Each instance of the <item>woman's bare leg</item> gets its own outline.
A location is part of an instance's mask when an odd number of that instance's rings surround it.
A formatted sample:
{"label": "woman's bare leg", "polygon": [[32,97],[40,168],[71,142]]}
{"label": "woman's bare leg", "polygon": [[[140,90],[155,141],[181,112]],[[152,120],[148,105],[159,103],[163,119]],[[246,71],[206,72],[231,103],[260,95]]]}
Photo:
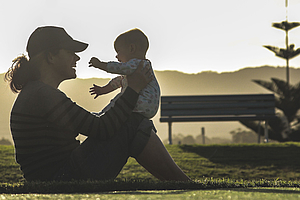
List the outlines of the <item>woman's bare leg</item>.
{"label": "woman's bare leg", "polygon": [[155,133],[156,132],[152,131],[148,142],[144,149],[141,153],[136,159],[139,164],[141,165],[154,176],[159,179],[162,180],[185,181],[189,181],[191,180],[179,167],[174,161],[159,138]]}

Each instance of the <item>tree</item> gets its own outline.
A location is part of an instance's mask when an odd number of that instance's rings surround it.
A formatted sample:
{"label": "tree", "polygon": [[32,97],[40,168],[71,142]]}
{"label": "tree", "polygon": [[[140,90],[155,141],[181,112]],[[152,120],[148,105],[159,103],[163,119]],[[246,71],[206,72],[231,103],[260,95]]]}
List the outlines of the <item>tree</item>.
{"label": "tree", "polygon": [[252,80],[256,83],[271,91],[275,94],[275,105],[278,109],[282,110],[284,114],[287,118],[290,124],[295,118],[297,112],[300,108],[300,82],[297,84],[293,86],[289,84],[288,85],[285,81],[274,78],[271,78],[272,82],[263,81],[259,80]]}
{"label": "tree", "polygon": [[258,139],[257,135],[254,133],[256,132],[243,130],[240,128],[237,129],[230,132],[230,133],[232,136],[232,142],[235,143],[257,143]]}
{"label": "tree", "polygon": [[[300,82],[293,86],[284,81],[275,78],[271,78],[271,82],[259,80],[252,80],[256,83],[273,92],[275,95],[276,119],[270,121],[268,129],[269,129],[269,138],[280,142],[289,141],[300,141],[300,124],[299,122],[300,118],[297,114],[300,108]],[[263,125],[261,125],[256,121],[248,121],[242,120],[241,123],[256,132],[258,132],[260,126],[261,130],[263,130]],[[264,133],[257,133],[262,135]]]}
{"label": "tree", "polygon": [[290,30],[299,26],[300,26],[300,23],[298,22],[288,22],[287,18],[286,21],[283,21],[279,23],[274,23],[271,25],[275,28],[285,31],[286,35],[285,40],[286,46],[285,50],[284,48],[280,48],[268,45],[264,45],[264,47],[275,53],[275,55],[281,58],[286,60],[286,66],[287,70],[286,74],[287,78],[287,84],[289,84],[289,60],[299,55],[300,53],[300,48],[296,49],[297,50],[294,49],[295,45],[293,44],[289,45],[288,34],[289,30]]}
{"label": "tree", "polygon": [[185,137],[184,137],[181,142],[183,144],[192,145],[190,144],[195,144],[196,143],[194,137],[190,135],[189,135]]}
{"label": "tree", "polygon": [[12,144],[9,140],[4,138],[3,136],[2,139],[0,141],[0,145],[12,145]]}

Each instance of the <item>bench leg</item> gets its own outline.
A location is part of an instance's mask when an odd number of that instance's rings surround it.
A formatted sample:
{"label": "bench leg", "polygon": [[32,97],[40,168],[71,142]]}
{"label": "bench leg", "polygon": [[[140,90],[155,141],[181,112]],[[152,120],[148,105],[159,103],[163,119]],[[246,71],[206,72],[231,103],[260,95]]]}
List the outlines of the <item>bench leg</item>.
{"label": "bench leg", "polygon": [[202,144],[205,144],[205,128],[203,126],[201,130],[202,136]]}
{"label": "bench leg", "polygon": [[262,121],[259,121],[258,128],[258,143],[260,143],[260,137],[261,139],[260,135],[261,123],[261,122]]}
{"label": "bench leg", "polygon": [[264,134],[265,138],[264,142],[267,143],[268,143],[268,121],[265,121],[265,127]]}
{"label": "bench leg", "polygon": [[169,143],[171,146],[172,142],[172,122],[168,122],[168,127],[169,133],[168,131]]}

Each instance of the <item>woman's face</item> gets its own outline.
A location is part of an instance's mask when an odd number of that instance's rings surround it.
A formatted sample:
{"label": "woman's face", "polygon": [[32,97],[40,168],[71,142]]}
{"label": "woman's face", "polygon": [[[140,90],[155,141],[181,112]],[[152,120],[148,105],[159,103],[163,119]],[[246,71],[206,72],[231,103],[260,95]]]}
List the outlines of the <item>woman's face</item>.
{"label": "woman's face", "polygon": [[55,73],[55,76],[63,81],[63,80],[72,79],[76,78],[76,71],[75,66],[76,68],[76,62],[81,59],[80,58],[78,55],[76,55],[74,51],[69,50],[61,49],[58,54],[54,56],[54,65],[53,65]]}

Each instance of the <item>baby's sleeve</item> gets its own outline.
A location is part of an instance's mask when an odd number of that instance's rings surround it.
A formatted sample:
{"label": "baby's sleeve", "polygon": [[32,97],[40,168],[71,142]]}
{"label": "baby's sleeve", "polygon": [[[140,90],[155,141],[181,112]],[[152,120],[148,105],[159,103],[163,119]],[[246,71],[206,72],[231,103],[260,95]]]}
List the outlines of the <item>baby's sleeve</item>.
{"label": "baby's sleeve", "polygon": [[108,62],[107,67],[107,72],[115,74],[126,75],[132,74],[137,68],[137,67],[141,60],[139,59],[132,59],[127,62],[123,63],[117,62]]}
{"label": "baby's sleeve", "polygon": [[109,84],[111,85],[113,89],[117,89],[121,87],[123,85],[121,84],[123,77],[122,76],[118,76],[110,80]]}

